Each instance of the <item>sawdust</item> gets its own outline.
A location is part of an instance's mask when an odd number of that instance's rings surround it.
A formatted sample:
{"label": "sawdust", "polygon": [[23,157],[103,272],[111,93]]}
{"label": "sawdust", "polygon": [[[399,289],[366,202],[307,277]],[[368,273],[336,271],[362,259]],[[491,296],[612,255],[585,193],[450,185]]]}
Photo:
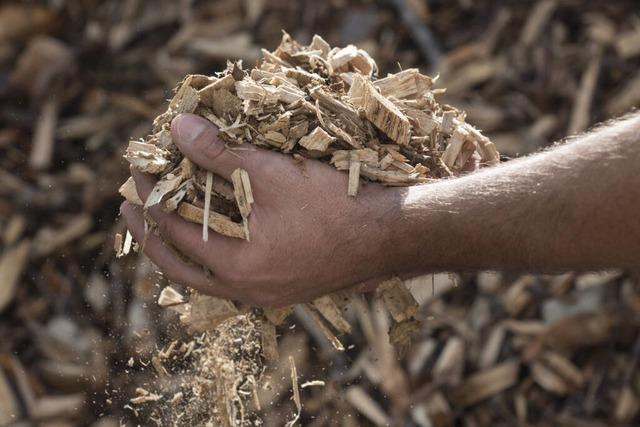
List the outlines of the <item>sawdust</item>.
{"label": "sawdust", "polygon": [[146,418],[155,425],[180,427],[195,426],[258,426],[263,424],[255,414],[260,407],[257,398],[257,388],[264,370],[258,318],[252,314],[242,314],[224,321],[215,330],[204,332],[179,344],[176,340],[160,351],[152,361],[158,375],[156,383],[150,386],[150,390],[138,388],[136,397],[131,399],[132,409],[139,412],[139,418]]}

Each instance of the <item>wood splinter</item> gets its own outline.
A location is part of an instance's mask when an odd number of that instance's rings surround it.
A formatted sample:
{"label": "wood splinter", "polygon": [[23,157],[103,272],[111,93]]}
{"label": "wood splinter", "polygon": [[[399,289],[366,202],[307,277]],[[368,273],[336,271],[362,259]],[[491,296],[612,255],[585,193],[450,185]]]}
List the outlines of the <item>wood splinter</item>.
{"label": "wood splinter", "polygon": [[[204,207],[204,213],[210,213],[210,208],[211,196],[213,176],[212,172],[207,171],[206,176],[205,192]],[[202,237],[203,241],[208,242],[209,214],[203,214],[203,220]]]}

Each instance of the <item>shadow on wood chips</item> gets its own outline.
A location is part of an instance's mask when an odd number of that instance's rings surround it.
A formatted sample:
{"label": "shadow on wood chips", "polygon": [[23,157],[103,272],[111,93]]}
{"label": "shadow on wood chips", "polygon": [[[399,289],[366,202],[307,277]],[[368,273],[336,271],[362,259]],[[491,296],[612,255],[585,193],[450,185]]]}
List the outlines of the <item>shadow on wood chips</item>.
{"label": "shadow on wood chips", "polygon": [[[238,343],[214,350],[205,344],[210,337],[185,338],[172,313],[156,307],[158,295],[167,282],[144,257],[113,258],[113,236],[125,230],[122,221],[114,222],[120,198],[116,190],[129,174],[122,156],[128,140],[149,134],[151,120],[164,110],[171,88],[186,75],[222,70],[226,59],[242,59],[250,65],[259,57],[261,47],[275,49],[284,29],[305,44],[317,32],[333,45],[357,44],[373,56],[384,74],[415,66],[440,78],[441,87],[447,87],[445,100],[468,113],[468,121],[483,129],[506,158],[524,155],[640,105],[640,33],[635,2],[525,1],[283,1],[61,1],[55,2],[3,2],[0,11],[0,305],[0,425],[85,426],[153,425],[152,418],[171,419],[179,425],[216,425],[210,407],[188,405],[190,394],[207,393],[206,386],[188,382],[193,370],[209,368],[196,360],[210,350],[231,357]],[[423,276],[407,283],[421,304],[418,316],[423,322],[412,344],[396,357],[373,338],[383,319],[363,305],[344,313],[355,331],[344,339],[345,353],[335,353],[304,311],[298,311],[278,330],[281,359],[271,367],[267,386],[256,389],[263,425],[282,426],[298,412],[292,397],[291,359],[297,368],[302,404],[301,425],[513,426],[520,425],[604,426],[638,424],[639,291],[637,278],[625,272],[545,276],[497,274]],[[163,354],[181,360],[159,379],[153,360]],[[155,401],[158,381],[172,393]],[[235,402],[224,402],[223,411],[241,411]],[[255,375],[249,359],[245,360],[247,376]],[[239,386],[238,395],[252,391]]]}

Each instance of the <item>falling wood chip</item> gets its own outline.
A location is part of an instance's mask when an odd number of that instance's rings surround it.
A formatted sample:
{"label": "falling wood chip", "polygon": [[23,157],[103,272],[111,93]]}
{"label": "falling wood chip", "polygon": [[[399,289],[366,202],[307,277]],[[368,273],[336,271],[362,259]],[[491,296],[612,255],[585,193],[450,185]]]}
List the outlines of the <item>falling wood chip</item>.
{"label": "falling wood chip", "polygon": [[314,310],[310,308],[308,304],[299,305],[307,315],[311,318],[322,334],[331,344],[335,350],[340,351],[345,351],[344,347],[340,341],[331,331],[324,322]]}
{"label": "falling wood chip", "polygon": [[330,296],[324,296],[314,300],[312,304],[339,333],[351,333],[351,326],[342,315],[340,309]]}
{"label": "falling wood chip", "polygon": [[133,238],[128,229],[126,232],[125,238],[122,249],[122,255],[126,255],[129,254],[132,246]]}
{"label": "falling wood chip", "polygon": [[180,318],[181,322],[191,330],[197,332],[211,330],[224,321],[240,313],[233,303],[227,300],[207,295],[196,294],[192,296],[188,303],[186,311]]}
{"label": "falling wood chip", "polygon": [[167,307],[185,303],[185,298],[171,286],[167,286],[162,290],[158,299],[158,304],[162,307]]}
{"label": "falling wood chip", "polygon": [[122,250],[123,242],[122,234],[118,233],[116,233],[114,237],[114,250],[117,258],[119,258],[124,255],[123,254]]}
{"label": "falling wood chip", "polygon": [[292,391],[292,398],[295,404],[297,411],[293,419],[292,419],[286,423],[286,427],[290,427],[296,424],[300,417],[302,410],[302,406],[300,397],[300,393],[298,385],[298,376],[297,371],[293,357],[289,355],[288,359],[290,366],[291,371]]}
{"label": "falling wood chip", "polygon": [[377,426],[389,426],[391,421],[373,398],[366,393],[362,387],[358,386],[352,386],[347,389],[345,394],[347,401],[369,420]]}
{"label": "falling wood chip", "polygon": [[381,297],[394,320],[397,322],[403,322],[413,317],[417,311],[418,305],[412,295],[408,290],[401,279],[396,277],[380,284],[377,289],[377,293]]}

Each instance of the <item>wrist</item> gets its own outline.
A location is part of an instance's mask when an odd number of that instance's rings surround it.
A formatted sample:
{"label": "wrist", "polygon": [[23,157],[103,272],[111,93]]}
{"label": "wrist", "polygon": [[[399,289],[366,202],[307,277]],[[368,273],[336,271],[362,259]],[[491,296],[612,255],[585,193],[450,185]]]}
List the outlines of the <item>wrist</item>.
{"label": "wrist", "polygon": [[402,196],[395,203],[395,207],[389,217],[389,230],[388,247],[392,248],[390,261],[391,275],[414,275],[446,270],[454,270],[458,268],[457,261],[466,259],[465,252],[468,246],[466,225],[448,181],[398,189]]}

